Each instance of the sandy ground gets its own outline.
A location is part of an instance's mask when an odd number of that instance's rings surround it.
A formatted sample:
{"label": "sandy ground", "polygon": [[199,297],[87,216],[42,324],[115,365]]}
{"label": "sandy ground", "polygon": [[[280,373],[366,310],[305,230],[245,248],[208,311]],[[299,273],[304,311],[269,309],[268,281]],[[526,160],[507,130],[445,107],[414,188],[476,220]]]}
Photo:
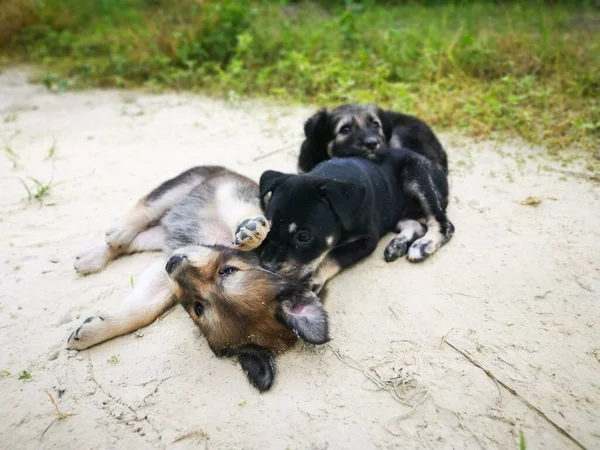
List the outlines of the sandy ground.
{"label": "sandy ground", "polygon": [[[554,171],[542,152],[509,144],[478,143],[443,135],[451,159],[452,202],[448,212],[458,231],[452,241],[424,265],[412,265],[405,260],[386,265],[382,256],[385,243],[369,259],[331,281],[326,305],[331,315],[333,342],[320,348],[302,346],[279,358],[277,384],[263,396],[250,387],[233,360],[215,358],[185,313],[177,308],[149,327],[80,353],[64,350],[66,339],[83,318],[117,304],[154,255],[136,255],[118,260],[103,273],[81,278],[72,269],[73,254],[102,240],[104,228],[157,183],[195,164],[223,164],[257,179],[265,168],[293,171],[307,109],[284,109],[256,103],[226,103],[189,95],[151,95],[110,91],[56,94],[26,83],[26,75],[13,69],[0,75],[0,232],[0,448],[246,448],[250,449],[401,448],[517,448],[521,429],[529,448],[577,448],[576,444],[499,382],[505,383],[588,449],[600,447],[600,187],[570,174]],[[43,205],[29,201],[19,178],[32,185],[29,176],[54,183]],[[455,349],[461,350],[500,380],[496,382]],[[543,200],[537,207],[518,203],[530,195]],[[379,379],[388,389],[380,389],[368,377]],[[61,419],[47,394],[51,394],[62,414]],[[32,379],[18,379],[25,370]]]}

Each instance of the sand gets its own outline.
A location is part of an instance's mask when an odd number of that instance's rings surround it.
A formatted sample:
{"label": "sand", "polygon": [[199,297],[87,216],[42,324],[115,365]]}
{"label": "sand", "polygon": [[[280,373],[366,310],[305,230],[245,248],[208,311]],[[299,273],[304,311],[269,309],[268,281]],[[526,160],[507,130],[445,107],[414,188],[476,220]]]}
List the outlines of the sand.
{"label": "sand", "polygon": [[[195,164],[222,164],[257,179],[265,168],[293,172],[304,121],[313,108],[286,108],[255,102],[224,102],[193,95],[103,91],[55,93],[27,82],[26,71],[13,69],[0,74],[0,341],[0,447],[5,449],[212,448],[283,449],[370,448],[518,448],[521,429],[529,448],[578,448],[550,420],[588,448],[600,448],[600,186],[578,176],[577,163],[564,170],[545,157],[544,149],[530,149],[519,143],[476,142],[450,135],[441,135],[450,157],[452,193],[449,215],[457,230],[452,241],[427,262],[416,266],[403,259],[387,265],[382,258],[385,239],[371,257],[331,281],[326,306],[331,316],[332,343],[321,347],[301,346],[279,358],[277,380],[271,391],[262,395],[250,387],[235,361],[216,358],[186,314],[177,308],[146,328],[82,352],[64,350],[67,336],[85,317],[117,305],[155,254],[136,255],[119,259],[102,273],[80,278],[71,267],[76,252],[102,241],[104,229],[137,199],[162,181]],[[32,186],[29,176],[53,184],[47,197],[29,202],[21,180]],[[546,415],[546,419],[461,354],[460,350]],[[529,195],[542,201],[536,205],[521,205]]]}

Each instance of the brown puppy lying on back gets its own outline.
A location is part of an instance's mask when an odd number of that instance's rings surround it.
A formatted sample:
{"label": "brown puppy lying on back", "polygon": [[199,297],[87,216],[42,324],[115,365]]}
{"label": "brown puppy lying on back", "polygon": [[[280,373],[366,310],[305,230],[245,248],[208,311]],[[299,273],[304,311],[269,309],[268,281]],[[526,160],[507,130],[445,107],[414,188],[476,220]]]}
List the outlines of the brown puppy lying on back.
{"label": "brown puppy lying on back", "polygon": [[321,344],[329,341],[327,316],[318,298],[305,286],[261,268],[255,251],[269,231],[269,224],[263,215],[259,204],[257,184],[247,178],[221,167],[206,166],[193,168],[164,183],[138,202],[117,226],[107,232],[106,244],[95,247],[76,257],[75,268],[82,275],[102,270],[111,261],[123,254],[144,251],[163,251],[161,257],[142,274],[131,293],[118,308],[88,318],[68,337],[68,348],[80,350],[148,325],[178,301],[201,330],[211,348],[217,356],[239,355],[239,360],[251,383],[261,391],[271,388],[275,373],[274,355],[293,347],[298,337],[310,343]]}

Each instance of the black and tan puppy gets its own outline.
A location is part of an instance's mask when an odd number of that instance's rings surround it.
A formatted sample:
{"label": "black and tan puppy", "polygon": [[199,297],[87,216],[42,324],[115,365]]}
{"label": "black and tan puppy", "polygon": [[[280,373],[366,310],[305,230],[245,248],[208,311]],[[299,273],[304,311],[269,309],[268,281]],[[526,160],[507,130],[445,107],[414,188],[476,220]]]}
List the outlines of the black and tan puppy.
{"label": "black and tan puppy", "polygon": [[[385,260],[391,261],[407,253],[409,260],[417,262],[425,260],[452,237],[454,229],[445,212],[448,201],[448,186],[445,172],[423,156],[407,149],[390,149],[375,160],[362,157],[334,158],[320,163],[308,174],[293,175],[272,171],[263,172],[260,182],[260,194],[267,217],[271,223],[271,229],[262,246],[261,264],[268,269],[285,275],[307,280],[315,292],[319,292],[327,280],[341,270],[366,257],[374,251],[380,238],[385,234],[395,229],[400,232],[385,248]],[[426,218],[427,228],[416,220],[422,217]]]}
{"label": "black and tan puppy", "polygon": [[446,153],[430,127],[423,121],[415,117],[382,109],[368,105],[343,105],[332,110],[322,109],[309,118],[304,125],[305,139],[301,147],[298,168],[299,172],[309,172],[319,163],[333,157],[360,156],[375,160],[387,152],[389,148],[406,148],[424,156],[432,162],[434,166],[446,173],[448,168]]}
{"label": "black and tan puppy", "polygon": [[261,212],[257,184],[247,178],[221,167],[206,166],[193,168],[164,183],[138,202],[134,208],[113,228],[106,233],[106,243],[84,252],[76,258],[75,268],[81,275],[101,270],[111,261],[123,254],[143,251],[162,250],[162,256],[141,275],[130,295],[116,309],[87,318],[68,338],[68,348],[80,350],[148,325],[177,302],[185,309],[204,335],[211,349],[219,356],[238,355],[242,367],[253,385],[261,391],[269,389],[274,379],[274,355],[290,348],[299,338],[316,345],[328,341],[327,316],[317,297],[302,284],[263,269],[255,251],[269,231],[269,224]]}

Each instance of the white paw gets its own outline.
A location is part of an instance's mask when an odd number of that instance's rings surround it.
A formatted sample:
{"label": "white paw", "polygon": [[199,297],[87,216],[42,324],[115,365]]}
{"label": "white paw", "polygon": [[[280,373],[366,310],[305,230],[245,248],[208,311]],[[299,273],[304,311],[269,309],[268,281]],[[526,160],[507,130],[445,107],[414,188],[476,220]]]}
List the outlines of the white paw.
{"label": "white paw", "polygon": [[74,332],[72,332],[67,341],[67,349],[82,350],[103,341],[102,332],[107,327],[105,319],[101,316],[91,316],[84,320],[83,324],[77,328]]}
{"label": "white paw", "polygon": [[269,223],[266,218],[262,216],[251,218],[243,219],[238,226],[234,236],[233,243],[235,246],[241,250],[252,250],[258,247],[263,241],[267,235],[270,229]]}
{"label": "white paw", "polygon": [[74,267],[77,273],[81,275],[85,275],[103,270],[106,266],[113,258],[113,249],[107,245],[100,245],[86,250],[75,257]]}
{"label": "white paw", "polygon": [[129,226],[119,223],[118,223],[107,230],[105,234],[105,240],[107,244],[113,248],[118,249],[128,246],[138,233],[138,230]]}
{"label": "white paw", "polygon": [[425,260],[435,252],[441,245],[441,239],[432,239],[425,236],[415,241],[410,247],[408,251],[408,260],[412,262],[421,262]]}

